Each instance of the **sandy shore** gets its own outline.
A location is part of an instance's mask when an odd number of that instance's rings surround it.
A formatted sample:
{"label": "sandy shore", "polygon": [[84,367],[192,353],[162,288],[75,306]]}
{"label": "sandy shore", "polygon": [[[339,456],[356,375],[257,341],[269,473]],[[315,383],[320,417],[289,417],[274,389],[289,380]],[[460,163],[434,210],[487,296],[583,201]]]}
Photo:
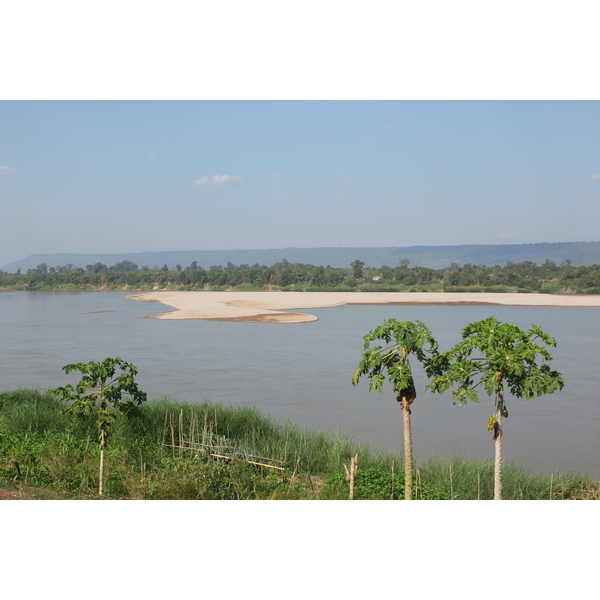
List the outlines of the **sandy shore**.
{"label": "sandy shore", "polygon": [[544,306],[600,307],[600,295],[570,295],[491,293],[422,293],[392,292],[249,292],[157,291],[130,294],[126,297],[141,302],[154,302],[174,307],[174,311],[151,315],[147,317],[166,320],[175,319],[196,319],[230,321],[288,323],[303,323],[318,320],[314,315],[295,311],[300,309],[323,308],[347,305],[412,305],[417,304],[476,305]]}

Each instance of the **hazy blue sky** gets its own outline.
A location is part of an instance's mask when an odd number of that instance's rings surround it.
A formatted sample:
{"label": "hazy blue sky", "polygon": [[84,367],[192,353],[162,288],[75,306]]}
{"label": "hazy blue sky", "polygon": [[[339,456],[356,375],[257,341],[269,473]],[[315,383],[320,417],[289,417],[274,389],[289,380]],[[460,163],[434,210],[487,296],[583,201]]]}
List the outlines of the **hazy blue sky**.
{"label": "hazy blue sky", "polygon": [[384,246],[517,243],[600,240],[600,101],[583,101],[5,101],[0,103],[0,212],[3,222],[0,266],[34,253],[77,252],[120,252],[334,246]]}

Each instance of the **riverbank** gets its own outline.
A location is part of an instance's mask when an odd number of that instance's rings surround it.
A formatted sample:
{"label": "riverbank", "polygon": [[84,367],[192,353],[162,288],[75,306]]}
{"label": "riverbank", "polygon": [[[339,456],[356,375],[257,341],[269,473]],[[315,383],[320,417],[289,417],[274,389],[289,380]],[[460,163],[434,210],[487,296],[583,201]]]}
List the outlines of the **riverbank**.
{"label": "riverbank", "polygon": [[305,323],[317,320],[316,316],[307,313],[294,311],[310,309],[335,307],[347,305],[496,305],[509,306],[600,307],[600,295],[573,295],[501,293],[385,292],[249,292],[233,291],[229,292],[193,291],[155,291],[130,294],[126,297],[141,302],[158,303],[173,307],[174,311],[148,315],[148,317],[164,320],[196,319],[264,323]]}
{"label": "riverbank", "polygon": [[[261,499],[342,500],[350,498],[344,469],[357,455],[359,465],[354,499],[404,499],[403,455],[378,451],[345,435],[331,435],[316,429],[300,427],[288,421],[280,422],[253,407],[209,402],[189,403],[162,398],[142,404],[138,412],[129,414],[117,413],[106,450],[104,499],[157,499],[257,500]],[[99,452],[95,411],[86,419],[63,411],[65,405],[55,396],[32,388],[0,392],[0,406],[3,416],[0,426],[0,499],[97,499]],[[456,456],[436,457],[417,457],[414,487],[417,500],[438,499],[484,500],[494,498],[494,466],[492,461],[468,461]],[[583,473],[554,471],[550,476],[531,473],[514,462],[506,461],[503,471],[503,498],[513,500],[600,499],[599,483]]]}

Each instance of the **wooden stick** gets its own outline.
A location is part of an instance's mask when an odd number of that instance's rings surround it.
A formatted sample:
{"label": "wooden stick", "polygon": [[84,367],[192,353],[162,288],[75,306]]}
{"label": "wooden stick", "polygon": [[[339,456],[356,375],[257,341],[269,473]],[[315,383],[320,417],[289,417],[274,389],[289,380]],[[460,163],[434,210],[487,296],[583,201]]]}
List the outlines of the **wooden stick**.
{"label": "wooden stick", "polygon": [[[204,448],[211,449],[219,448],[220,449],[232,449],[236,446],[224,446],[208,444],[203,444],[196,442],[188,442],[184,440],[182,447],[178,445],[173,446],[170,444],[162,444],[163,446],[168,447],[174,447],[180,449],[186,449],[198,451],[202,451]],[[286,461],[265,457],[250,455],[252,458],[256,458],[264,460],[267,460],[285,465]],[[233,453],[244,454],[241,452],[235,452]],[[198,448],[193,446],[201,446]]]}
{"label": "wooden stick", "polygon": [[183,409],[180,410],[178,427],[179,429],[179,441],[182,446],[183,444]]}
{"label": "wooden stick", "polygon": [[[163,429],[163,433],[161,441],[161,444],[164,444],[167,428],[167,425],[168,413],[166,413],[165,416],[165,420]],[[86,449],[87,451],[87,446]]]}
{"label": "wooden stick", "polygon": [[298,455],[298,457],[294,467],[294,469],[290,478],[290,482],[289,484],[288,491],[290,490],[292,486],[295,481],[297,474],[299,473],[300,455]]}
{"label": "wooden stick", "polygon": [[355,479],[358,469],[358,454],[356,454],[355,457],[351,458],[350,472],[348,474],[348,470],[345,465],[344,465],[350,484],[349,499],[352,500],[354,499],[354,489]]}
{"label": "wooden stick", "polygon": [[238,458],[224,455],[220,455],[211,453],[210,456],[214,457],[227,459],[232,460],[236,460],[250,464],[256,465],[278,470],[285,471],[285,468],[266,464],[248,460]]}
{"label": "wooden stick", "polygon": [[175,455],[175,451],[174,453],[175,446],[175,442],[174,423],[173,414],[171,413],[169,414],[170,418],[171,433],[173,452],[173,458]]}
{"label": "wooden stick", "polygon": [[[217,454],[209,451],[209,456],[214,457],[240,461],[255,465],[262,466],[283,471],[285,471],[285,467],[281,467],[259,462],[237,457]],[[199,450],[199,449],[176,445],[162,444],[166,447],[170,447],[175,449],[188,450]],[[273,459],[274,462],[283,462],[281,461],[277,461]],[[270,459],[264,459],[267,460],[272,460]]]}

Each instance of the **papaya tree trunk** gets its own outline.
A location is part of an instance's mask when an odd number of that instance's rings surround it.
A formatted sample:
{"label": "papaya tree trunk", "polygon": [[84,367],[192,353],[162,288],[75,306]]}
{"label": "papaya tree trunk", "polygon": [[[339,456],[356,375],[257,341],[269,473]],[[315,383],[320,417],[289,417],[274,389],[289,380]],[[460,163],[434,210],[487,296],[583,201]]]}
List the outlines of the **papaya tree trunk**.
{"label": "papaya tree trunk", "polygon": [[498,379],[497,396],[494,434],[495,446],[494,490],[494,500],[502,500],[502,420],[504,409],[504,393],[502,379],[502,375],[498,372]]}
{"label": "papaya tree trunk", "polygon": [[105,442],[105,432],[102,428],[100,435],[100,456],[99,479],[99,495],[101,496],[103,495],[104,481],[104,464]]}
{"label": "papaya tree trunk", "polygon": [[413,500],[413,456],[410,409],[410,405],[408,397],[404,396],[401,404],[403,412],[404,438],[405,464],[405,500]]}

